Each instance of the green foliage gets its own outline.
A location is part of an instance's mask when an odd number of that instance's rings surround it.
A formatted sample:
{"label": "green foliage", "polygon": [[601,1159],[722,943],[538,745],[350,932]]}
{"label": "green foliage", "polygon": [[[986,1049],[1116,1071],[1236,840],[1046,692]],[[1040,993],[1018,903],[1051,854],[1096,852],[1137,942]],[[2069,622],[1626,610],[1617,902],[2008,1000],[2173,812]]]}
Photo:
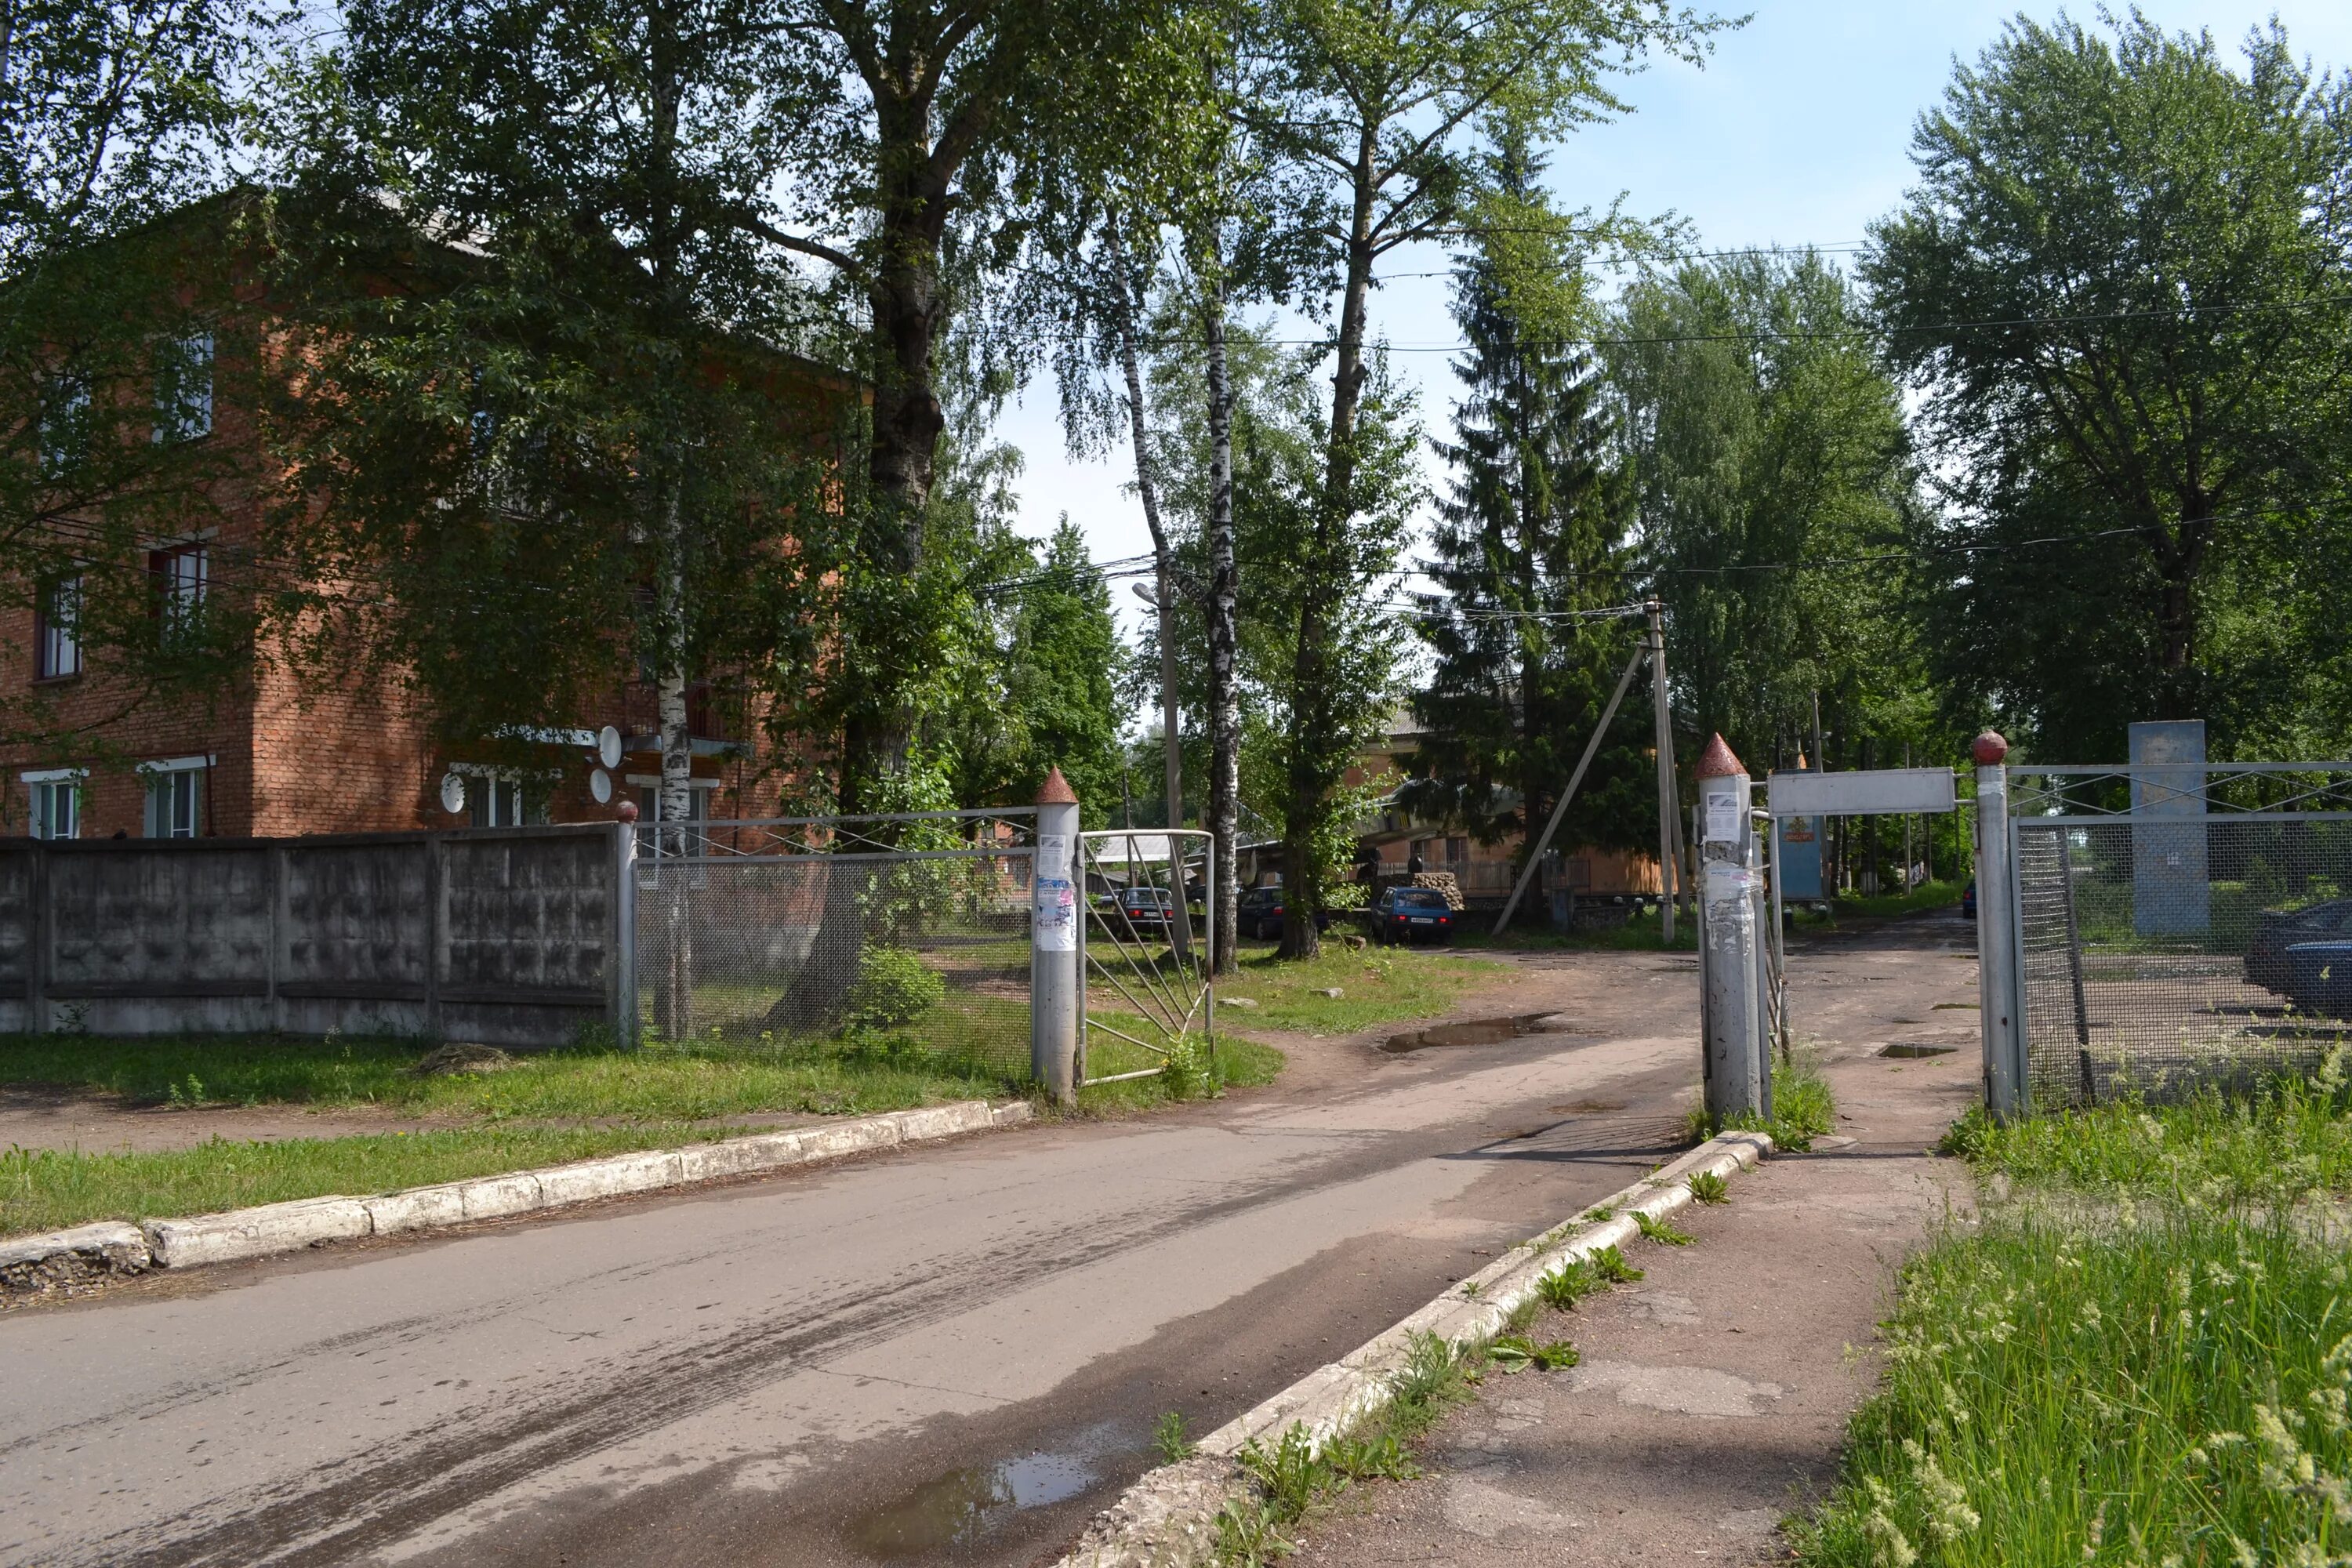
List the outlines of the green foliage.
{"label": "green foliage", "polygon": [[1558,1310],[1571,1310],[1581,1300],[1601,1287],[1603,1283],[1585,1259],[1574,1259],[1541,1277],[1537,1284],[1538,1297],[1545,1304]]}
{"label": "green foliage", "polygon": [[1205,1038],[1189,1034],[1171,1044],[1160,1078],[1168,1099],[1178,1100],[1214,1098],[1223,1087]]}
{"label": "green foliage", "polygon": [[1696,1238],[1676,1228],[1668,1222],[1636,1209],[1633,1215],[1639,1234],[1644,1238],[1659,1245],[1680,1247],[1691,1245]]}
{"label": "green foliage", "polygon": [[842,1024],[846,1030],[882,1031],[915,1021],[945,999],[946,988],[943,977],[922,963],[917,954],[894,947],[868,944],[859,955],[857,977],[847,997]]}
{"label": "green foliage", "polygon": [[[2313,77],[2275,24],[2248,36],[2236,70],[2210,34],[2171,33],[2137,12],[2084,23],[2014,20],[1920,120],[1912,148],[1920,180],[1901,211],[1877,226],[1864,265],[1895,366],[1926,395],[1920,427],[1954,482],[1951,520],[1921,534],[1938,560],[1927,623],[1938,672],[1962,706],[2003,703],[2051,755],[2120,756],[2130,719],[2205,717],[2217,756],[2327,754],[2347,732],[2343,625],[2308,564],[2342,535],[2343,476],[2314,455],[2341,449],[2351,412],[2340,378],[2340,347],[2352,317],[2351,220],[2341,200],[2351,121],[2342,81]],[[2050,321],[2016,332],[1982,330],[1973,322]]]}
{"label": "green foliage", "polygon": [[1617,1247],[1612,1245],[1595,1249],[1589,1256],[1594,1278],[1606,1285],[1639,1282],[1644,1276],[1644,1271],[1627,1263]]}
{"label": "green foliage", "polygon": [[2003,1126],[1974,1107],[1948,1131],[1942,1146],[1988,1174],[1998,1173],[2023,1188],[2070,1187],[2163,1198],[2200,1208],[2290,1206],[2315,1195],[2352,1192],[2352,1102],[2338,1061],[2324,1068],[2320,1078],[2279,1077],[2234,1094],[2210,1086],[2157,1101],[2127,1095],[2093,1108],[2027,1117]]}
{"label": "green foliage", "polygon": [[[1456,272],[1454,315],[1471,349],[1454,371],[1464,386],[1453,443],[1436,447],[1454,471],[1433,538],[1430,574],[1444,592],[1423,596],[1415,628],[1434,657],[1428,684],[1412,700],[1422,732],[1401,801],[1421,820],[1465,824],[1484,843],[1515,837],[1532,843],[1578,758],[1635,640],[1620,624],[1576,617],[1632,597],[1625,540],[1633,498],[1591,355],[1556,345],[1586,325],[1580,297],[1558,298],[1583,282],[1583,250],[1543,221],[1542,161],[1514,136],[1495,155],[1492,198],[1517,220],[1486,234]],[[1623,706],[1558,843],[1655,848],[1655,795],[1646,709],[1636,701]],[[1524,276],[1530,230],[1557,253],[1549,288]]]}
{"label": "green foliage", "polygon": [[1721,1205],[1729,1202],[1728,1185],[1722,1176],[1710,1172],[1699,1172],[1692,1174],[1686,1184],[1696,1202],[1709,1205]]}
{"label": "green foliage", "polygon": [[1772,1068],[1772,1115],[1768,1119],[1747,1113],[1723,1121],[1711,1116],[1701,1107],[1689,1112],[1687,1132],[1696,1142],[1727,1131],[1761,1131],[1771,1137],[1777,1149],[1800,1152],[1809,1151],[1814,1139],[1832,1132],[1836,1123],[1835,1097],[1811,1054],[1800,1053],[1789,1058],[1775,1057]]}
{"label": "green foliage", "polygon": [[1524,1334],[1506,1334],[1490,1343],[1486,1352],[1488,1362],[1507,1373],[1516,1373],[1531,1366],[1545,1371],[1564,1369],[1578,1365],[1581,1355],[1571,1343],[1563,1340],[1538,1343]]}
{"label": "green foliage", "polygon": [[1187,1434],[1185,1418],[1181,1412],[1171,1410],[1162,1414],[1155,1424],[1153,1442],[1155,1451],[1162,1464],[1175,1464],[1192,1457],[1197,1448]]}
{"label": "green foliage", "polygon": [[1668,666],[1677,684],[1678,720],[1696,742],[1720,731],[1757,773],[1792,762],[1799,737],[1808,737],[1817,693],[1825,727],[1841,740],[1837,766],[1864,766],[1857,742],[1939,739],[1899,565],[1812,573],[1748,569],[1762,563],[1884,553],[1905,545],[1915,500],[1899,388],[1874,360],[1855,292],[1817,253],[1692,262],[1628,287],[1611,318],[1610,378],[1622,402],[1618,423],[1637,482],[1641,553],[1667,599]]}

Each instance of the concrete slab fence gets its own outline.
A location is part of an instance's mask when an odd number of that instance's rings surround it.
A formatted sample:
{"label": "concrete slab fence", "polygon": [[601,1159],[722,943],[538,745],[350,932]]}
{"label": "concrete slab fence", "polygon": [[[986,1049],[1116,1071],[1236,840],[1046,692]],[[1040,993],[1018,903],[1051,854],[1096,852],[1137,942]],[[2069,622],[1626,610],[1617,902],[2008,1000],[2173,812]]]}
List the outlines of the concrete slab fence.
{"label": "concrete slab fence", "polygon": [[0,842],[0,1031],[115,1034],[386,1032],[524,1047],[566,1045],[593,1025],[630,1039],[635,1021],[633,829],[621,824],[280,838]]}

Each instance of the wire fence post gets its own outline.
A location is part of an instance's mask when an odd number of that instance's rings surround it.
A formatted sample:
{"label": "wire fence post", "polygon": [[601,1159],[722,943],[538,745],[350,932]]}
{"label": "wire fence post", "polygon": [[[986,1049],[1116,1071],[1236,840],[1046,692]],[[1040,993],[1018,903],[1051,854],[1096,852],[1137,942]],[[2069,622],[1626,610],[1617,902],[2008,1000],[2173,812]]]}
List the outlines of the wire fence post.
{"label": "wire fence post", "polygon": [[1704,1010],[1706,1110],[1719,1123],[1737,1117],[1769,1115],[1769,1086],[1759,1006],[1751,782],[1744,765],[1718,734],[1711,740],[1696,768],[1700,804],[1701,962]]}
{"label": "wire fence post", "polygon": [[1986,1104],[1992,1115],[2005,1122],[2024,1110],[2024,1079],[2016,961],[2015,923],[2005,738],[1989,730],[1975,738],[1971,749],[1976,764],[1976,899],[1979,977],[1979,1007]]}
{"label": "wire fence post", "polygon": [[1083,873],[1076,859],[1081,807],[1057,766],[1051,771],[1037,799],[1034,873],[1032,879],[1032,955],[1031,1064],[1034,1079],[1059,1104],[1075,1102],[1078,1023],[1084,1005],[1084,977],[1079,970],[1078,936],[1083,915],[1077,883]]}

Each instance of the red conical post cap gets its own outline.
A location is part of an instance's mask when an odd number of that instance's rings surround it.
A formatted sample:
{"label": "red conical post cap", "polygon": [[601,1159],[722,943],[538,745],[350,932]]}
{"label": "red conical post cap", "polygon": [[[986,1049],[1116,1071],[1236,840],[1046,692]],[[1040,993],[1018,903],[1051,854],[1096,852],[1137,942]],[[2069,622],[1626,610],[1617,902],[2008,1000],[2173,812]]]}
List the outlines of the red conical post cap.
{"label": "red conical post cap", "polygon": [[1971,752],[1974,759],[1979,766],[1992,766],[2000,764],[2005,759],[2009,747],[2005,738],[1997,731],[1988,729],[1976,736],[1972,742]]}
{"label": "red conical post cap", "polygon": [[1695,776],[1700,779],[1746,774],[1748,771],[1745,765],[1735,754],[1720,734],[1716,733],[1696,763]]}
{"label": "red conical post cap", "polygon": [[1035,804],[1041,805],[1078,805],[1078,800],[1059,767],[1055,765],[1050,771],[1043,784]]}

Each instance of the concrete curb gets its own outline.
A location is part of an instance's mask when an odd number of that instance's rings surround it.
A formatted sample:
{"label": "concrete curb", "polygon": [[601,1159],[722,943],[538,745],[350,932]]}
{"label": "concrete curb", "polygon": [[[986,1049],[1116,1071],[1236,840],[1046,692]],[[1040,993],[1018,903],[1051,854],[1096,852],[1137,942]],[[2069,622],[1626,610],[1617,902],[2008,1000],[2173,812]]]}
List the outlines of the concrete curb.
{"label": "concrete curb", "polygon": [[0,1242],[0,1298],[35,1294],[106,1278],[257,1258],[331,1242],[390,1235],[561,1208],[605,1197],[656,1191],[837,1159],[853,1153],[942,1139],[1030,1121],[1034,1109],[1024,1100],[995,1107],[973,1100],[661,1151],[635,1152],[562,1165],[399,1191],[373,1197],[322,1196],[205,1215],[148,1221],[143,1226],[108,1222]]}
{"label": "concrete curb", "polygon": [[[1216,1514],[1227,1502],[1245,1495],[1249,1482],[1234,1458],[1253,1439],[1272,1443],[1294,1425],[1304,1427],[1317,1450],[1385,1407],[1416,1337],[1430,1332],[1460,1348],[1486,1344],[1501,1332],[1512,1313],[1535,1296],[1542,1277],[1604,1247],[1622,1245],[1638,1235],[1637,1212],[1657,1220],[1694,1201],[1687,1180],[1701,1172],[1726,1178],[1754,1165],[1774,1147],[1768,1134],[1742,1131],[1719,1135],[1554,1229],[1522,1244],[1341,1359],[1312,1371],[1281,1392],[1200,1440],[1194,1458],[1149,1471],[1097,1518],[1055,1568],[1197,1568],[1213,1558]],[[1609,1210],[1606,1220],[1587,1217]]]}

